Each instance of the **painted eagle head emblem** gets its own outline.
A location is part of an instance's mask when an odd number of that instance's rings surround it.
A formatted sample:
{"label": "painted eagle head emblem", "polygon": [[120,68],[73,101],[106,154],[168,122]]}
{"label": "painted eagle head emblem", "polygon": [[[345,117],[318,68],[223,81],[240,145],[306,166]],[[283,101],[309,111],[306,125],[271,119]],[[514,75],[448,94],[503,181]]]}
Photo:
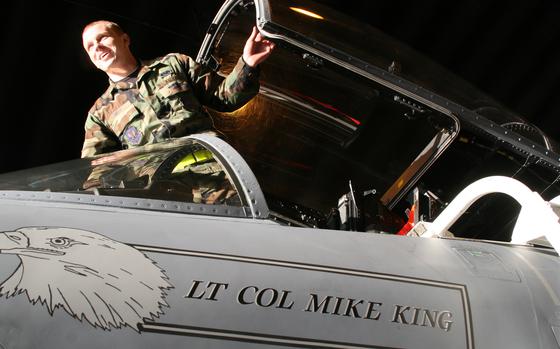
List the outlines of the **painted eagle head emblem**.
{"label": "painted eagle head emblem", "polygon": [[134,248],[96,233],[82,230],[65,228],[39,228],[33,227],[0,233],[0,254],[16,254],[22,261],[10,277],[0,284],[0,296],[12,297],[24,292],[32,304],[40,303],[45,306],[51,315],[58,308],[63,308],[67,313],[81,321],[85,320],[95,327],[107,330],[129,326],[138,332],[137,324],[147,320],[153,320],[163,314],[162,307],[168,306],[165,300],[166,291],[172,287],[163,271],[151,260]]}

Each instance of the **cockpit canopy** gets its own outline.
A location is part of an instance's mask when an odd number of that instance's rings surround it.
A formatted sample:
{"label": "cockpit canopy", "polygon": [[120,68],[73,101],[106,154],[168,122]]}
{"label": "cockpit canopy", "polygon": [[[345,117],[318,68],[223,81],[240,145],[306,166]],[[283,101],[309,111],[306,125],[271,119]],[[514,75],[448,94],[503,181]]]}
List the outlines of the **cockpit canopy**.
{"label": "cockpit canopy", "polygon": [[[270,2],[272,22],[263,28],[281,37],[274,52],[261,68],[261,93],[244,107],[233,113],[219,113],[211,111],[217,126],[249,163],[266,193],[326,212],[334,206],[340,196],[350,190],[349,185],[361,191],[374,191],[383,204],[390,207],[412,186],[417,178],[441,153],[457,134],[458,122],[454,116],[427,104],[420,103],[401,91],[396,90],[336,59],[322,54],[325,45],[316,39],[336,44],[333,34],[342,23],[334,15],[328,19],[318,19],[297,11],[284,1]],[[228,74],[241,54],[242,44],[255,23],[255,18],[266,14],[254,12],[260,8],[241,4],[233,7],[220,28],[216,29],[214,39],[206,42],[210,46],[201,50],[206,56],[199,54],[199,58],[217,66],[222,74]],[[340,60],[352,60],[351,56],[340,51]],[[302,37],[298,32],[313,34],[317,37]],[[290,30],[282,24],[292,23]],[[355,45],[347,42],[348,50]],[[345,33],[339,39],[344,42]]]}

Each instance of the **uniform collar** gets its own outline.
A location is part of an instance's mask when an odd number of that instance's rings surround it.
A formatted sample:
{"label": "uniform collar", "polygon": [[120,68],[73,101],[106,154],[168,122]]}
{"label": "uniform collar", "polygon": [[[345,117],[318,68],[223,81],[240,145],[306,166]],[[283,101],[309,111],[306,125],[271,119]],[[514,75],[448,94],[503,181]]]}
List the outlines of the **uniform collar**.
{"label": "uniform collar", "polygon": [[109,87],[107,93],[112,94],[118,90],[126,90],[130,89],[137,88],[142,79],[145,74],[151,70],[155,66],[161,63],[164,57],[151,60],[147,61],[137,60],[139,62],[139,66],[130,76],[137,73],[137,77],[132,81],[127,81],[128,77],[116,82],[109,79]]}

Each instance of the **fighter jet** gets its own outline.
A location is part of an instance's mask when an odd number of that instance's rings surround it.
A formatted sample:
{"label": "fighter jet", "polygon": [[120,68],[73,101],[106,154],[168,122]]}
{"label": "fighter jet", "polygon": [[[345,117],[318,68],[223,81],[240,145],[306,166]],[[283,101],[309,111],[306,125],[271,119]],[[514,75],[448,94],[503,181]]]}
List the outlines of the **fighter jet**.
{"label": "fighter jet", "polygon": [[196,60],[226,75],[240,55],[239,44],[254,25],[277,45],[274,53],[261,67],[261,93],[244,107],[230,114],[209,110],[221,137],[200,134],[88,158],[0,175],[0,348],[179,348],[555,348],[560,346],[560,241],[558,172],[560,163],[557,146],[543,132],[431,62],[379,32],[313,1],[257,0],[227,0],[210,25]]}

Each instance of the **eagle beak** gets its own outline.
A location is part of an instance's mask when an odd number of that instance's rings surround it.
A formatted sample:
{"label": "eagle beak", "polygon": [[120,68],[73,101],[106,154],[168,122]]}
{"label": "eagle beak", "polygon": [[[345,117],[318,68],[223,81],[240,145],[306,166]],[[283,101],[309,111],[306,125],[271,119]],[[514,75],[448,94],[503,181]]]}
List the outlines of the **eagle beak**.
{"label": "eagle beak", "polygon": [[0,233],[0,252],[4,252],[6,250],[26,248],[29,246],[29,241],[26,235],[19,231],[13,231],[9,232]]}

